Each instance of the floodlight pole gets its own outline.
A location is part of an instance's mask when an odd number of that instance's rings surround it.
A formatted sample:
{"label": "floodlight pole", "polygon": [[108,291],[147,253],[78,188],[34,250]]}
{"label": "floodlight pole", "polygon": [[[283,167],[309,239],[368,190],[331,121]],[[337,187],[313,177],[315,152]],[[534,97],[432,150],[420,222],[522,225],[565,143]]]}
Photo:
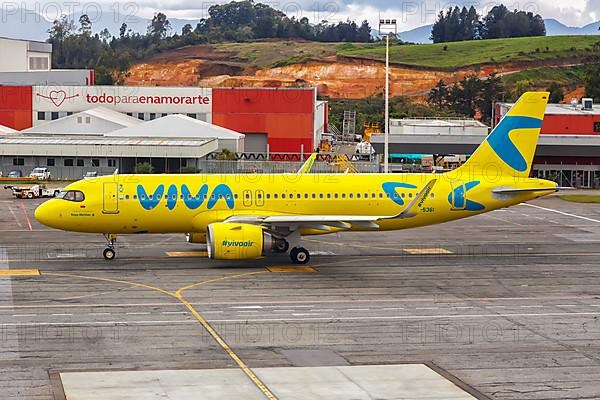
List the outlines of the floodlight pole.
{"label": "floodlight pole", "polygon": [[389,33],[386,36],[386,49],[385,82],[385,110],[384,133],[384,173],[389,173]]}
{"label": "floodlight pole", "polygon": [[[391,32],[386,33],[386,46],[385,69],[385,99],[384,142],[384,173],[389,173],[389,37]],[[383,19],[379,18],[379,31],[381,32],[382,27],[389,29],[393,28],[394,33],[397,37],[397,23],[396,19]]]}

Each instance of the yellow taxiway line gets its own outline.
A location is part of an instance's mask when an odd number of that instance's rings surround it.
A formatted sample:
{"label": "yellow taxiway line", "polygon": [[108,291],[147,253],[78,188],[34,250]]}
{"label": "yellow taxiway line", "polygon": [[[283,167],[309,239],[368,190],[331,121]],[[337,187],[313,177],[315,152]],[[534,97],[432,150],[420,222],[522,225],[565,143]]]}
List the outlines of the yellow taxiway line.
{"label": "yellow taxiway line", "polygon": [[157,287],[136,282],[107,278],[93,276],[64,273],[53,273],[55,272],[44,273],[45,276],[54,276],[93,280],[144,288],[156,291],[174,298],[184,305],[192,314],[202,326],[234,361],[238,366],[269,400],[277,400],[277,398],[252,370],[246,364],[225,341],[199,313],[190,302],[186,300],[182,293],[184,291],[199,286],[215,282],[252,275],[262,274],[268,271],[258,271],[240,274],[228,275],[188,285],[181,288],[174,292],[171,292]]}
{"label": "yellow taxiway line", "polygon": [[37,269],[16,269],[14,270],[0,270],[0,277],[11,277],[32,276],[39,276],[40,274],[39,270]]}

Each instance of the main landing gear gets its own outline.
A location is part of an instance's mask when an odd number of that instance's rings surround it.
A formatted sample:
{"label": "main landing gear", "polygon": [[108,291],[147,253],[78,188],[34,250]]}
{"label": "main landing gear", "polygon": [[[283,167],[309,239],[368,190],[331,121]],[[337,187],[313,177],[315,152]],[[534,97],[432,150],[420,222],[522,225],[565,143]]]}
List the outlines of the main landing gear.
{"label": "main landing gear", "polygon": [[294,247],[290,252],[290,257],[293,263],[298,264],[305,264],[309,261],[310,257],[308,250],[302,247]]}
{"label": "main landing gear", "polygon": [[116,257],[115,244],[117,237],[116,235],[112,234],[104,234],[104,236],[107,241],[107,246],[108,247],[103,250],[103,257],[107,260],[112,260]]}

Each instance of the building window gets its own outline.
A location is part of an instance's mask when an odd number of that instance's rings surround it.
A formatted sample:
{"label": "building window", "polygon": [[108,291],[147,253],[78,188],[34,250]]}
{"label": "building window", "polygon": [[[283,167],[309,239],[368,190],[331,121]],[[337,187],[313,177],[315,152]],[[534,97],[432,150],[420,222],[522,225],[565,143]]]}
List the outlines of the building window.
{"label": "building window", "polygon": [[29,60],[29,69],[32,70],[48,70],[49,63],[48,62],[48,58],[46,57],[30,57]]}
{"label": "building window", "polygon": [[600,121],[596,122],[594,122],[594,132],[599,132],[600,134]]}
{"label": "building window", "polygon": [[47,161],[46,165],[49,166],[55,166],[55,159],[53,158],[48,158]]}
{"label": "building window", "polygon": [[100,165],[100,160],[98,159],[92,159],[91,162],[91,166],[95,167],[99,167]]}
{"label": "building window", "polygon": [[129,112],[128,112],[125,114],[131,117],[133,116],[133,113]]}
{"label": "building window", "polygon": [[77,159],[76,161],[76,165],[79,167],[83,167],[84,165],[84,160],[82,159]]}
{"label": "building window", "polygon": [[13,165],[18,166],[23,166],[24,164],[24,158],[14,158],[13,161]]}
{"label": "building window", "polygon": [[46,119],[46,113],[44,112],[38,112],[37,115],[37,120],[40,121],[45,121]]}
{"label": "building window", "polygon": [[145,118],[145,117],[144,113],[138,113],[138,119],[143,121]]}
{"label": "building window", "polygon": [[91,122],[91,117],[87,116],[85,118],[85,122],[86,124],[90,124]]}
{"label": "building window", "polygon": [[149,115],[149,119],[152,120],[156,119],[156,113],[150,113]]}
{"label": "building window", "polygon": [[162,112],[161,117],[165,117],[169,114],[166,113],[163,113]]}
{"label": "building window", "polygon": [[66,116],[70,116],[73,115],[73,112],[68,112],[67,111]]}
{"label": "building window", "polygon": [[74,164],[74,160],[72,159],[64,159],[64,166],[68,167],[72,167]]}
{"label": "building window", "polygon": [[195,113],[188,113],[187,115],[188,117],[196,119],[197,117]]}
{"label": "building window", "polygon": [[107,163],[108,167],[116,167],[116,160],[114,159],[109,159],[107,160],[108,164]]}
{"label": "building window", "polygon": [[51,112],[51,120],[57,120],[59,117],[59,113],[57,112]]}

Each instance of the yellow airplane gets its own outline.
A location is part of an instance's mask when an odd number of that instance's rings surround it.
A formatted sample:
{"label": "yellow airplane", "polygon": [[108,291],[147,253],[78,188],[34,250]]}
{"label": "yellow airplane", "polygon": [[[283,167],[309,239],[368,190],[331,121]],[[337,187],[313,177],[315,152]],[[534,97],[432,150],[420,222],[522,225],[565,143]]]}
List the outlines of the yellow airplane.
{"label": "yellow airplane", "polygon": [[469,217],[537,198],[558,190],[557,184],[551,181],[528,178],[549,94],[544,92],[529,92],[524,94],[468,160],[458,169],[441,174],[306,174],[301,170],[294,174],[215,174],[114,175],[75,182],[66,187],[62,198],[51,199],[38,207],[34,213],[38,221],[50,227],[70,231],[105,234],[108,244],[102,255],[107,259],[115,258],[116,234],[167,233],[186,233],[188,242],[207,243],[209,257],[213,259],[256,259],[274,252],[288,252],[294,263],[303,264],[309,261],[310,254],[301,244],[301,236],[325,234],[334,232],[395,230],[429,225]]}

